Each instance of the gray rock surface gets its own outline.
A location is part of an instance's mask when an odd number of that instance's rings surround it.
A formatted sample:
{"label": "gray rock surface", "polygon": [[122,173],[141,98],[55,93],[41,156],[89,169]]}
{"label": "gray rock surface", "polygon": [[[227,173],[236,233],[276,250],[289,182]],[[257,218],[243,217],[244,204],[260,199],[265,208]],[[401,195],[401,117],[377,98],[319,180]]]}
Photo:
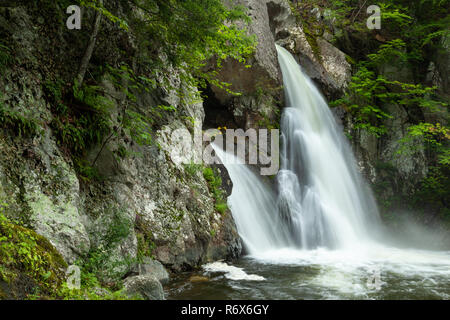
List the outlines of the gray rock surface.
{"label": "gray rock surface", "polygon": [[138,275],[151,275],[155,277],[161,284],[166,284],[169,280],[170,277],[168,272],[160,262],[147,257],[145,257],[143,262],[137,265],[133,268],[132,272],[137,274]]}
{"label": "gray rock surface", "polygon": [[139,296],[147,300],[164,300],[164,292],[161,284],[154,276],[150,275],[140,275],[138,276],[130,277],[124,280],[124,288],[127,295],[131,297]]}
{"label": "gray rock surface", "polygon": [[[103,280],[107,281],[127,274],[131,269],[141,244],[151,249],[153,255],[165,265],[174,270],[194,267],[210,259],[236,258],[241,252],[240,240],[230,212],[222,215],[215,210],[215,201],[203,176],[201,168],[193,175],[172,159],[171,132],[176,129],[192,130],[192,121],[204,122],[203,102],[181,100],[174,89],[180,89],[188,96],[198,97],[198,90],[183,84],[177,70],[169,69],[171,90],[161,85],[156,91],[136,95],[138,106],[144,111],[150,106],[162,104],[176,106],[177,112],[166,117],[154,133],[154,143],[149,146],[131,145],[129,136],[123,136],[88,150],[84,160],[94,165],[102,179],[86,182],[77,175],[73,161],[65,150],[58,145],[56,134],[49,126],[53,119],[52,107],[45,94],[45,83],[56,77],[63,77],[77,68],[78,56],[85,46],[82,32],[68,36],[65,26],[54,21],[36,21],[37,12],[35,6],[0,7],[0,32],[11,34],[11,47],[17,52],[14,66],[3,71],[0,80],[0,101],[7,109],[21,114],[38,124],[39,133],[30,138],[13,136],[10,132],[0,132],[0,201],[8,202],[8,214],[21,220],[51,241],[69,264],[92,253],[100,254],[104,265]],[[116,121],[121,105],[127,97],[113,86],[109,77],[106,73],[100,86],[107,97],[113,98],[112,121]],[[93,60],[101,61],[106,52],[114,52],[110,47],[120,40],[133,49],[131,35],[117,40],[115,34],[106,40],[100,37]],[[124,148],[131,155],[121,160],[117,155],[119,148]],[[51,17],[57,22],[64,17]]]}

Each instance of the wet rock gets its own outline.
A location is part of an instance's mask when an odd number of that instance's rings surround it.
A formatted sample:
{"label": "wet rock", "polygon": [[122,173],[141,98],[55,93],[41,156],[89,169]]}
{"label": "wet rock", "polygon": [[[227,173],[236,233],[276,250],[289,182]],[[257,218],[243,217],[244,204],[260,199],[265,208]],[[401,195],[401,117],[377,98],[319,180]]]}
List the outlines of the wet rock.
{"label": "wet rock", "polygon": [[321,91],[330,99],[340,96],[345,92],[351,79],[351,66],[348,62],[345,54],[322,37],[317,37],[309,41],[303,29],[300,25],[294,25],[289,30],[289,37],[279,40],[278,43],[287,49],[297,57],[299,63],[308,76],[320,85]]}
{"label": "wet rock", "polygon": [[208,277],[202,276],[194,276],[196,275],[189,277],[189,281],[195,283],[202,282],[206,282],[210,280]]}

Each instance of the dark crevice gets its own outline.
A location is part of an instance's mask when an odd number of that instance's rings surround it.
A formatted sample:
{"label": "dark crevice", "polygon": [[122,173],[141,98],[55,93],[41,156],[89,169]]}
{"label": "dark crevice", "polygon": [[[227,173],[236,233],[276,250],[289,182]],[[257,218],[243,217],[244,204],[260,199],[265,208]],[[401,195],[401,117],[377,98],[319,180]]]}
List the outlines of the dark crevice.
{"label": "dark crevice", "polygon": [[237,128],[237,126],[233,114],[230,110],[230,106],[223,104],[215,95],[209,84],[203,91],[202,94],[204,101],[205,120],[203,124],[203,130],[214,128],[224,127],[231,128]]}

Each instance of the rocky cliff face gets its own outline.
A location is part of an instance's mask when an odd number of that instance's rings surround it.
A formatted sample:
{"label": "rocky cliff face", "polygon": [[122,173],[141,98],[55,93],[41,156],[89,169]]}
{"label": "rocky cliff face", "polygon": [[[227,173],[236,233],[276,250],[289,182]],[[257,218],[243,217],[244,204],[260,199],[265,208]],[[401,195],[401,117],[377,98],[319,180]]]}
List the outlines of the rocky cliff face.
{"label": "rocky cliff face", "polygon": [[[199,91],[184,83],[177,70],[166,70],[171,74],[168,86],[161,83],[157,90],[136,94],[137,107],[143,111],[150,106],[161,104],[174,106],[177,112],[164,115],[157,125],[150,145],[140,146],[133,144],[127,134],[115,135],[89,147],[81,158],[75,158],[61,143],[61,138],[53,125],[57,118],[54,106],[62,102],[54,97],[59,84],[69,83],[76,71],[91,29],[87,22],[80,31],[65,29],[65,8],[49,3],[42,7],[13,1],[0,7],[0,31],[15,59],[4,67],[0,81],[0,101],[4,115],[22,122],[24,127],[4,127],[0,136],[0,203],[7,203],[6,214],[46,237],[62,255],[69,265],[96,254],[102,258],[103,279],[123,278],[135,268],[137,258],[143,255],[150,255],[174,271],[191,268],[207,261],[238,257],[241,251],[241,243],[229,210],[222,214],[217,211],[211,189],[202,172],[202,166],[187,166],[172,160],[174,144],[171,134],[174,130],[184,129],[193,132],[193,123],[199,123],[206,127],[223,126],[230,122],[232,127],[241,128],[277,126],[283,98],[281,84],[281,76],[276,54],[274,20],[283,20],[279,8],[288,8],[284,1],[237,1],[249,9],[251,19],[250,32],[258,37],[258,46],[248,68],[234,61],[226,61],[218,79],[232,84],[231,90],[242,93],[239,97],[211,86],[206,102],[194,99],[189,102],[179,97],[179,92],[198,98]],[[91,60],[92,65],[113,64],[122,54],[133,56],[136,50],[132,33],[113,34],[111,27],[104,23]],[[110,99],[114,129],[120,125],[117,121],[122,105],[130,103],[129,98],[115,84],[110,73],[102,72],[100,91]],[[97,176],[88,178],[80,170],[80,161],[94,171]],[[219,167],[227,194],[231,193],[231,185],[224,169]],[[92,13],[86,12],[85,22],[92,20]],[[21,132],[28,124],[32,127],[28,132]],[[225,114],[222,118],[216,116],[217,110]],[[139,66],[139,58],[132,63]]]}
{"label": "rocky cliff face", "polygon": [[[0,204],[7,203],[7,215],[21,222],[49,240],[69,264],[95,253],[102,257],[105,267],[104,278],[134,276],[128,283],[131,291],[148,286],[153,290],[159,284],[133,272],[138,255],[152,256],[174,271],[196,267],[205,261],[237,257],[241,252],[241,243],[229,209],[223,215],[217,211],[212,191],[202,172],[202,167],[181,165],[173,161],[172,131],[178,129],[193,131],[193,123],[200,123],[206,128],[223,126],[241,128],[276,127],[283,104],[282,80],[274,43],[284,46],[295,55],[305,71],[318,85],[329,100],[343,95],[351,78],[352,67],[346,54],[337,47],[346,48],[344,40],[326,33],[312,37],[286,0],[235,0],[237,4],[247,6],[252,21],[248,30],[258,38],[258,46],[248,68],[234,61],[226,61],[218,76],[220,80],[232,83],[231,90],[242,93],[239,97],[212,86],[207,87],[205,101],[179,99],[178,91],[198,98],[199,90],[184,83],[178,71],[169,69],[171,86],[159,82],[157,90],[138,94],[136,100],[139,108],[144,110],[149,106],[163,104],[174,106],[178,112],[166,114],[154,129],[152,145],[141,146],[131,143],[130,137],[124,134],[91,146],[81,160],[92,165],[99,177],[85,180],[74,159],[59,142],[60,138],[52,125],[55,120],[55,100],[48,85],[58,80],[64,84],[73,78],[90,32],[90,25],[80,31],[65,29],[65,9],[50,3],[42,7],[13,0],[0,5],[0,37],[8,41],[13,58],[0,72],[0,116],[15,124],[2,127],[0,134]],[[413,154],[396,155],[396,146],[410,125],[408,114],[401,106],[389,106],[395,118],[386,122],[388,133],[380,142],[363,131],[353,130],[353,118],[344,110],[338,109],[334,112],[349,134],[362,170],[373,184],[389,182],[383,192],[387,197],[397,192],[410,193],[427,171],[427,163],[421,141]],[[95,65],[112,64],[121,56],[134,56],[136,50],[132,33],[114,33],[105,23],[91,61]],[[102,71],[101,92],[111,100],[115,111],[112,121],[116,121],[122,105],[130,102],[128,97],[114,85],[110,73]],[[430,79],[447,91],[448,54],[436,56],[436,65],[430,67]],[[380,162],[391,163],[394,168],[380,167]],[[222,181],[227,182],[226,173],[222,169]],[[230,193],[230,183],[223,186]],[[139,65],[139,58],[132,63]]]}
{"label": "rocky cliff face", "polygon": [[[192,130],[192,122],[204,122],[205,113],[202,102],[184,102],[178,96],[174,90],[183,90],[187,95],[198,96],[198,90],[184,84],[176,70],[171,70],[171,87],[166,90],[163,84],[156,90],[136,96],[137,105],[144,110],[150,106],[164,103],[172,106],[178,111],[166,116],[152,134],[154,140],[150,145],[139,146],[130,142],[130,137],[125,134],[90,147],[81,160],[91,165],[98,177],[87,179],[76,167],[76,161],[60,143],[60,139],[51,124],[57,119],[54,113],[55,102],[49,93],[49,84],[55,81],[68,82],[75,72],[90,31],[88,22],[82,31],[67,30],[65,26],[65,9],[50,3],[43,7],[15,2],[0,6],[0,38],[8,40],[8,46],[13,54],[13,60],[2,69],[0,80],[0,103],[5,119],[21,122],[20,128],[13,125],[2,129],[0,135],[0,204],[7,204],[6,215],[21,222],[47,238],[62,255],[68,264],[95,254],[100,254],[104,267],[104,279],[121,278],[127,275],[141,255],[150,255],[172,270],[192,268],[211,260],[235,258],[241,254],[241,243],[229,210],[221,214],[215,209],[215,200],[203,175],[202,167],[190,168],[172,161],[171,131],[177,129]],[[119,46],[128,54],[134,50],[133,34],[112,34],[105,23],[105,29],[99,36],[92,60],[93,64],[111,63]],[[120,105],[129,103],[127,96],[112,83],[110,74],[106,72],[102,75],[101,92],[112,101],[112,109],[120,113]],[[32,126],[27,132],[21,131],[28,125]],[[112,115],[112,122],[117,121],[117,115]]]}
{"label": "rocky cliff face", "polygon": [[[281,108],[283,104],[283,95],[281,71],[278,64],[274,33],[272,31],[270,22],[273,17],[270,11],[270,7],[272,3],[284,4],[284,1],[236,0],[234,4],[245,6],[251,19],[251,23],[248,27],[249,33],[256,37],[258,44],[253,56],[246,64],[250,67],[233,60],[226,61],[218,76],[220,80],[231,84],[230,90],[243,94],[239,96],[235,96],[219,88],[212,86],[210,96],[215,102],[215,106],[219,105],[221,110],[226,110],[220,118],[214,117],[212,123],[219,126],[225,123],[231,128],[241,128],[245,129],[272,126],[277,126]],[[207,114],[211,111],[206,108]]]}

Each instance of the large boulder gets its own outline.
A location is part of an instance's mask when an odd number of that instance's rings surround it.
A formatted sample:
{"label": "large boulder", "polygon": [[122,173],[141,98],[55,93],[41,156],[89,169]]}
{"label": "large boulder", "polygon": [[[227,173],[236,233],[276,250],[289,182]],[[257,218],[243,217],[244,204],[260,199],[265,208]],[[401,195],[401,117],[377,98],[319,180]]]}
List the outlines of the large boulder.
{"label": "large boulder", "polygon": [[169,280],[169,274],[162,264],[158,261],[152,259],[148,257],[145,257],[142,262],[138,264],[133,268],[132,273],[136,275],[151,275],[155,277],[161,284],[166,284]]}
{"label": "large boulder", "polygon": [[[225,61],[218,75],[218,79],[231,84],[230,90],[242,95],[236,96],[225,90],[212,86],[210,96],[214,96],[213,107],[228,111],[227,117],[222,116],[220,121],[212,124],[216,126],[230,126],[230,121],[232,126],[245,129],[262,127],[269,124],[277,126],[279,109],[283,99],[283,92],[281,86],[282,79],[277,57],[274,32],[271,25],[272,15],[282,14],[272,8],[277,3],[282,3],[286,6],[285,1],[249,0],[235,0],[232,5],[241,5],[247,7],[251,22],[248,27],[248,33],[255,36],[257,40],[256,50],[250,59],[244,64],[232,59]],[[210,111],[207,104],[206,112]]]}
{"label": "large boulder", "polygon": [[342,95],[346,90],[351,79],[352,69],[348,61],[346,54],[344,53],[325,39],[326,35],[318,36],[311,33],[307,34],[302,25],[301,20],[294,23],[290,22],[282,26],[277,35],[277,43],[285,48],[295,56],[305,73],[313,80],[317,83],[322,91],[329,99],[333,99]]}
{"label": "large boulder", "polygon": [[164,300],[164,293],[163,288],[161,284],[154,276],[150,275],[140,275],[138,276],[130,277],[124,280],[124,289],[127,295],[131,297],[141,297],[147,300]]}

